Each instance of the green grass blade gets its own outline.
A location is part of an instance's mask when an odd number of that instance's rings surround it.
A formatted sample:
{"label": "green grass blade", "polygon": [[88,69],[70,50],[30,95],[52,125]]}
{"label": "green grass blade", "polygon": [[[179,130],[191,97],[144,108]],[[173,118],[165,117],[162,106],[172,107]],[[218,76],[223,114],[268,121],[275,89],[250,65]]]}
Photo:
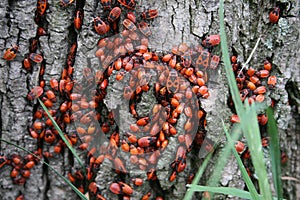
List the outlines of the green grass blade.
{"label": "green grass blade", "polygon": [[190,183],[191,188],[188,188],[188,189],[183,199],[184,200],[188,200],[192,199],[194,192],[194,191],[193,187],[197,185],[199,183],[200,179],[202,176],[212,156],[214,151],[211,151],[207,156],[198,170],[195,177],[194,178],[191,184]]}
{"label": "green grass blade", "polygon": [[73,155],[84,170],[83,171],[85,174],[85,168],[83,163],[77,154],[75,150],[69,142],[67,138],[64,135],[60,128],[51,115],[46,107],[40,99],[38,97],[38,100],[40,104],[44,110],[47,114],[55,128],[58,132],[60,136],[70,150]]}
{"label": "green grass blade", "polygon": [[255,107],[253,102],[253,107],[250,107],[247,100],[245,101],[246,109],[243,106],[239,93],[230,61],[229,56],[226,35],[225,31],[224,18],[224,0],[220,0],[220,12],[219,10],[220,18],[220,26],[221,46],[225,68],[230,90],[238,116],[239,116],[240,120],[241,127],[246,137],[251,154],[251,158],[256,172],[258,176],[260,190],[264,198],[264,199],[268,200],[272,198],[270,187],[268,180],[266,169],[264,162],[264,159],[261,145],[260,134],[258,125],[257,116],[254,107]]}
{"label": "green grass blade", "polygon": [[234,147],[234,145],[233,141],[230,136],[226,127],[225,126],[224,121],[223,123],[223,128],[227,138],[229,145],[231,148],[236,159],[243,178],[247,187],[248,188],[252,199],[256,200],[260,199],[258,194],[253,183],[250,178],[245,168],[239,155]]}
{"label": "green grass blade", "polygon": [[[197,185],[193,187],[198,191],[200,192],[204,192],[206,191],[212,193],[219,193],[227,195],[230,195],[238,197],[245,199],[251,199],[251,196],[249,192],[235,188],[225,187],[219,187],[203,186]],[[188,186],[190,186],[189,184]]]}
{"label": "green grass blade", "polygon": [[[265,200],[272,199],[272,196],[268,179],[265,163],[264,156],[262,150],[261,138],[258,124],[257,115],[257,114],[253,108],[249,106],[248,101],[245,101],[246,113],[245,117],[244,118],[241,122],[245,129],[246,129],[245,134],[248,144],[248,145],[251,155],[252,162],[255,169],[255,172],[258,176],[260,191]],[[254,104],[256,103],[251,103]]]}
{"label": "green grass blade", "polygon": [[[219,187],[203,186],[197,185],[196,184],[195,189],[200,192],[204,192],[206,191],[212,193],[219,193],[221,194],[234,196],[239,197],[243,199],[251,199],[251,196],[249,192],[235,188],[229,187]],[[262,200],[266,200],[260,195],[259,194],[259,199]],[[274,200],[277,200],[277,198],[275,197],[271,198]],[[192,185],[186,185],[189,187]]]}
{"label": "green grass blade", "polygon": [[76,193],[82,200],[88,200],[86,196],[79,191],[69,180],[57,172],[52,166],[45,162],[41,160],[40,159],[38,156],[32,153],[28,150],[13,143],[9,141],[5,140],[1,138],[0,139],[0,140],[8,144],[16,147],[34,156],[34,157],[39,159],[39,161],[49,167],[52,171],[66,182]]}
{"label": "green grass blade", "polygon": [[270,106],[267,110],[268,123],[267,126],[268,133],[270,137],[270,153],[271,157],[272,169],[273,179],[278,199],[282,199],[283,197],[282,185],[281,176],[281,157],[279,141],[279,137],[276,125],[276,122],[274,118],[273,110]]}
{"label": "green grass blade", "polygon": [[224,19],[224,0],[220,0],[219,19],[220,17],[220,33],[221,41],[222,59],[224,63],[227,79],[229,83],[229,87],[235,106],[238,115],[244,110],[242,102],[240,98],[240,94],[237,86],[236,81],[231,65],[229,54],[228,50],[227,41],[225,30]]}

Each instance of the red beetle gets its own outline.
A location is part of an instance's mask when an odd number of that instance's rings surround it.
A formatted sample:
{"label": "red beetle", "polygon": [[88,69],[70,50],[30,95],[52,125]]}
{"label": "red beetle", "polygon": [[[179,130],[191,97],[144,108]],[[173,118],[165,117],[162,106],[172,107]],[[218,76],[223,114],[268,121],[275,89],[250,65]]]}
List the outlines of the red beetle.
{"label": "red beetle", "polygon": [[279,19],[280,15],[280,8],[279,7],[275,7],[270,13],[269,15],[269,19],[271,23],[277,23]]}
{"label": "red beetle", "polygon": [[29,100],[33,100],[39,97],[43,94],[43,88],[39,86],[35,86],[30,92],[27,96],[27,97]]}
{"label": "red beetle", "polygon": [[177,173],[175,169],[170,176],[169,179],[170,182],[172,182],[176,179],[177,175]]}
{"label": "red beetle", "polygon": [[135,5],[136,5],[135,0],[118,0],[119,3],[129,9],[134,9]]}
{"label": "red beetle", "polygon": [[147,23],[143,21],[138,24],[139,29],[143,35],[146,35],[144,36],[148,37],[152,34],[151,33],[150,29]]}
{"label": "red beetle", "polygon": [[196,61],[196,67],[199,69],[204,69],[202,68],[207,69],[205,68],[209,67],[210,59],[210,54],[207,50],[203,50],[200,54],[197,60]]}
{"label": "red beetle", "polygon": [[242,153],[244,151],[245,147],[244,143],[243,143],[239,141],[237,141],[235,145],[235,148],[238,153]]}
{"label": "red beetle", "polygon": [[53,79],[50,80],[50,85],[53,90],[58,91],[58,81],[57,80],[53,78]]}
{"label": "red beetle", "polygon": [[114,162],[114,166],[115,166],[117,172],[121,172],[126,173],[127,171],[122,160],[120,158],[116,157],[113,161]]}
{"label": "red beetle", "polygon": [[269,71],[267,70],[259,70],[261,71],[257,71],[256,74],[258,77],[263,78],[267,78],[269,75]]}
{"label": "red beetle", "polygon": [[48,6],[48,4],[47,0],[38,0],[37,3],[37,11],[36,9],[37,13],[41,16],[44,15],[46,10]]}
{"label": "red beetle", "polygon": [[218,45],[220,42],[220,35],[213,35],[209,36],[205,39],[202,41],[202,45],[208,47],[210,47]]}
{"label": "red beetle", "polygon": [[239,115],[233,114],[231,117],[230,121],[233,123],[239,123],[240,121],[240,120],[238,116]]}
{"label": "red beetle", "polygon": [[136,186],[140,186],[143,185],[143,179],[139,178],[133,178],[132,181]]}
{"label": "red beetle", "polygon": [[276,76],[273,75],[269,77],[268,80],[268,84],[269,88],[274,88],[276,84],[277,80]]}
{"label": "red beetle", "polygon": [[148,147],[156,142],[156,137],[152,137],[147,136],[143,137],[139,139],[138,140],[138,145],[141,147]]}
{"label": "red beetle", "polygon": [[266,93],[266,87],[264,86],[258,86],[260,87],[256,87],[258,88],[254,90],[254,93],[257,94],[262,94]]}
{"label": "red beetle", "polygon": [[128,20],[129,19],[134,23],[136,23],[136,17],[134,13],[132,12],[128,12],[127,15]]}
{"label": "red beetle", "polygon": [[109,27],[105,22],[100,19],[100,17],[96,17],[95,19],[94,17],[94,27],[97,33],[101,35],[102,35],[108,32],[109,28],[107,27]]}
{"label": "red beetle", "polygon": [[264,63],[264,69],[270,71],[272,68],[272,64],[267,60],[265,60]]}
{"label": "red beetle", "polygon": [[22,65],[25,70],[30,71],[31,71],[32,67],[31,69],[31,62],[29,58],[27,57],[25,57],[22,62]]}
{"label": "red beetle", "polygon": [[74,17],[74,26],[77,30],[81,29],[83,22],[84,15],[84,11],[82,10],[77,10]]}
{"label": "red beetle", "polygon": [[16,56],[17,52],[19,48],[18,45],[13,45],[11,48],[7,49],[3,56],[4,59],[8,61],[9,61],[13,60]]}
{"label": "red beetle", "polygon": [[212,59],[211,57],[210,68],[212,69],[216,69],[218,66],[220,61],[220,57],[216,55],[213,55]]}
{"label": "red beetle", "polygon": [[9,163],[9,160],[5,157],[7,156],[1,155],[0,158],[0,167],[1,169],[4,165]]}
{"label": "red beetle", "polygon": [[121,12],[121,9],[118,7],[114,7],[110,12],[108,17],[108,21],[112,23],[113,22],[117,20],[120,16]]}
{"label": "red beetle", "polygon": [[42,27],[38,27],[36,35],[38,36],[38,37],[47,35],[47,34],[46,30]]}
{"label": "red beetle", "polygon": [[18,198],[17,196],[15,200],[24,200],[25,199],[23,194],[19,195]]}
{"label": "red beetle", "polygon": [[39,40],[35,37],[34,38],[30,38],[29,41],[29,45],[30,43],[29,47],[29,51],[32,52],[36,52],[36,51],[38,47]]}
{"label": "red beetle", "polygon": [[149,192],[143,196],[141,200],[149,200],[150,196],[151,196],[151,192]]}
{"label": "red beetle", "polygon": [[169,75],[167,79],[166,86],[169,93],[173,93],[174,94],[178,92],[180,86],[178,73],[177,72],[176,70],[171,70],[169,73]]}
{"label": "red beetle", "polygon": [[35,162],[34,161],[30,161],[28,162],[27,162],[23,168],[26,169],[30,169],[34,167],[35,166]]}
{"label": "red beetle", "polygon": [[119,182],[118,184],[119,184],[123,193],[127,195],[131,195],[133,192],[132,187],[127,184],[123,182]]}
{"label": "red beetle", "polygon": [[41,63],[43,60],[43,56],[39,55],[41,54],[31,53],[29,56],[30,60],[34,61],[32,62]]}
{"label": "red beetle", "polygon": [[284,165],[287,163],[288,159],[288,158],[285,152],[281,152],[281,164]]}
{"label": "red beetle", "polygon": [[179,146],[177,150],[176,156],[175,159],[176,162],[181,161],[183,160],[181,159],[185,159],[186,155],[186,148],[182,146]]}
{"label": "red beetle", "polygon": [[111,0],[102,0],[100,1],[105,11],[106,10],[110,10],[111,8]]}
{"label": "red beetle", "polygon": [[117,183],[113,183],[109,186],[111,187],[109,188],[112,193],[117,194],[121,194],[122,192],[120,185]]}
{"label": "red beetle", "polygon": [[145,117],[143,118],[142,118],[137,121],[137,125],[140,126],[144,126],[148,124],[150,119],[149,117]]}
{"label": "red beetle", "polygon": [[127,29],[131,31],[135,31],[136,30],[136,26],[135,25],[131,20],[127,19],[126,18],[123,22],[123,24]]}
{"label": "red beetle", "polygon": [[[190,68],[189,68],[192,63],[192,61],[191,52],[189,51],[185,51],[181,57],[182,63],[182,65],[186,68],[192,69]],[[191,76],[191,75],[193,72],[191,74],[187,74],[185,75]]]}
{"label": "red beetle", "polygon": [[157,17],[158,15],[158,11],[156,10],[150,10],[146,11],[142,13],[142,17],[145,19],[152,19]]}

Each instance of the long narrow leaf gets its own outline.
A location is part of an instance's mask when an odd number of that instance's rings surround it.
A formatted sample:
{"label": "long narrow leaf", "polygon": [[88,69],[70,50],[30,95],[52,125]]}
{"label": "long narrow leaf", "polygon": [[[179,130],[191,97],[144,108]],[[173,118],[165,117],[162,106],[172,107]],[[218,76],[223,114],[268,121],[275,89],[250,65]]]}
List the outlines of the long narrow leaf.
{"label": "long narrow leaf", "polygon": [[32,153],[26,149],[11,142],[3,139],[1,137],[0,140],[6,143],[14,146],[30,154],[36,158],[38,158],[40,162],[44,164],[49,167],[52,171],[66,182],[76,193],[82,200],[88,200],[85,195],[80,192],[69,180],[57,172],[52,166],[45,162],[41,160],[40,159],[38,156]]}
{"label": "long narrow leaf", "polygon": [[279,141],[279,137],[276,125],[276,122],[274,118],[273,110],[270,106],[267,110],[268,123],[267,125],[268,129],[268,133],[270,137],[270,151],[272,167],[272,171],[274,183],[278,199],[282,199],[283,197],[282,185],[281,176],[281,158]]}
{"label": "long narrow leaf", "polygon": [[230,87],[229,88],[235,105],[236,111],[237,109],[237,114],[242,113],[244,109],[243,110],[243,106],[242,102],[240,98],[240,94],[237,86],[235,77],[231,66],[228,49],[224,21],[224,0],[220,0],[219,19],[220,17],[220,33],[221,41],[222,59],[224,63],[227,79]]}
{"label": "long narrow leaf", "polygon": [[[249,106],[248,101],[245,101],[246,113],[244,117],[241,121],[242,126],[244,126],[245,130],[245,134],[248,144],[249,149],[251,154],[251,159],[256,173],[258,177],[260,190],[262,195],[266,200],[271,199],[272,199],[272,196],[266,169],[264,156],[262,150],[261,138],[258,123],[256,110]],[[251,104],[255,105],[255,102]]]}
{"label": "long narrow leaf", "polygon": [[245,168],[239,155],[234,147],[234,145],[233,141],[230,136],[226,127],[225,126],[224,121],[223,124],[223,128],[227,138],[229,145],[231,148],[239,166],[239,168],[241,172],[246,185],[249,190],[250,194],[252,198],[252,199],[256,200],[260,199],[258,194],[253,183],[250,178]]}
{"label": "long narrow leaf", "polygon": [[[58,125],[51,115],[46,107],[40,99],[38,97],[38,100],[44,110],[47,114],[55,128],[58,132],[60,136],[70,150],[73,155],[81,166],[83,170],[84,169],[85,169],[83,162],[81,160],[77,154],[75,150],[69,142],[67,138],[66,138]],[[82,171],[85,172],[85,170]]]}
{"label": "long narrow leaf", "polygon": [[[208,191],[209,192],[213,193],[217,193],[234,196],[239,197],[243,199],[251,199],[251,196],[249,192],[235,188],[229,187],[218,187],[204,186],[196,185],[195,188],[197,191],[202,192]],[[266,200],[260,195],[259,194],[259,199],[262,200]],[[277,198],[275,197],[271,198],[274,200],[277,200]],[[189,187],[190,187],[190,185],[186,185]]]}
{"label": "long narrow leaf", "polygon": [[[196,188],[194,189],[200,192],[205,192],[205,191],[213,193],[219,193],[227,195],[230,195],[238,197],[245,199],[251,199],[251,196],[249,192],[235,188],[225,187],[219,187],[203,186],[197,185],[192,187]],[[188,186],[190,186],[189,184]]]}

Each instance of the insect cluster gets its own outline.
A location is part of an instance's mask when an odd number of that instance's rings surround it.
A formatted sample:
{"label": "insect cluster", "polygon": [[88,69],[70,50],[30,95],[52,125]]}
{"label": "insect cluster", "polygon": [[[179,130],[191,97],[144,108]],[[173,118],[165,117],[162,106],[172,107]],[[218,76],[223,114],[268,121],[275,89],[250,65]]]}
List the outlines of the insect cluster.
{"label": "insect cluster", "polygon": [[[265,97],[267,93],[275,89],[277,81],[277,77],[275,76],[274,67],[270,61],[266,59],[261,65],[262,66],[257,69],[250,67],[247,69],[243,69],[241,65],[237,60],[237,56],[232,56],[231,59],[232,67],[235,74],[237,84],[240,91],[240,97],[243,103],[246,99],[250,105],[254,102],[258,102],[260,103],[269,101]],[[237,141],[235,146],[238,153],[240,153],[243,162],[248,172],[249,176],[253,177],[254,169],[251,160],[250,152],[247,146],[241,141]],[[268,140],[269,140],[267,132],[266,133],[267,127],[268,117],[263,113],[257,115],[257,118],[259,123],[262,140],[262,144],[263,148],[268,148],[269,145]],[[238,123],[240,122],[239,118],[237,114],[232,114],[230,121],[233,123]],[[286,164],[287,158],[284,152],[282,152],[282,164]],[[233,105],[232,99],[230,97],[229,102],[229,106],[235,112]],[[271,98],[271,106],[274,107],[275,101]]]}
{"label": "insect cluster", "polygon": [[[188,166],[187,158],[194,150],[198,151],[203,144],[208,152],[212,150],[212,144],[205,139],[206,133],[206,112],[201,106],[201,98],[208,98],[210,94],[207,85],[208,79],[207,70],[213,70],[217,68],[221,57],[212,54],[212,49],[220,43],[220,35],[212,35],[205,38],[200,45],[189,46],[185,43],[174,46],[170,53],[163,54],[149,50],[149,38],[151,34],[151,29],[148,23],[159,15],[158,11],[153,9],[139,13],[135,10],[136,2],[132,0],[119,0],[114,4],[109,0],[100,0],[106,16],[96,16],[93,20],[94,31],[100,35],[95,55],[99,60],[99,68],[83,67],[83,80],[74,80],[73,75],[77,49],[77,42],[75,38],[68,52],[65,66],[62,71],[60,80],[50,79],[48,85],[44,79],[44,73],[46,69],[46,61],[43,57],[39,42],[39,37],[48,36],[46,15],[49,5],[47,0],[37,0],[37,5],[34,20],[38,26],[36,36],[29,39],[29,50],[22,62],[24,69],[30,72],[35,65],[40,66],[38,85],[33,88],[27,96],[29,102],[39,97],[43,102],[71,145],[76,149],[86,152],[85,159],[85,169],[70,167],[67,174],[70,181],[83,193],[89,193],[91,199],[129,199],[137,194],[136,190],[142,193],[138,188],[147,182],[149,187],[140,198],[144,200],[156,198],[158,200],[164,199],[165,191],[161,188],[156,171],[158,163],[163,163],[169,167],[168,182],[174,182],[181,173],[192,166]],[[41,159],[43,158],[47,161],[56,154],[62,154],[66,146],[50,119],[37,103],[34,107],[33,124],[28,128],[29,135],[37,140],[37,149],[34,153]],[[272,67],[271,62],[265,61],[263,70],[254,70],[253,67],[243,71],[233,55],[232,62],[243,102],[248,96],[249,103],[254,101],[263,102],[268,88],[272,89],[276,83],[276,77],[270,75]],[[5,165],[12,165],[11,177],[14,183],[23,185],[30,176],[30,171],[40,160],[29,154],[23,157],[14,153],[13,155],[0,157],[0,169]],[[105,101],[108,91],[117,82],[120,86],[117,94],[128,106],[129,116],[135,121],[126,127],[120,127],[119,109],[108,109]],[[73,24],[75,32],[79,32],[82,28],[84,16],[84,0],[78,0],[75,7]],[[110,163],[114,174],[107,187],[100,186],[98,174],[104,162]],[[138,108],[146,93],[152,93],[155,103],[148,113],[140,113]],[[165,163],[163,155],[171,142],[176,149],[170,163]],[[6,51],[3,58],[9,61],[15,58],[19,47],[16,45]],[[130,171],[143,170],[145,176],[132,177]],[[241,153],[246,152],[243,142],[237,142],[237,150]],[[64,7],[73,4],[73,0],[61,0],[60,4]],[[267,120],[265,115],[261,114],[259,118],[260,125],[265,125]],[[270,14],[270,21],[276,24],[276,10]],[[235,114],[230,121],[238,123],[238,118]],[[191,183],[193,177],[192,173],[186,182]],[[23,194],[17,198],[22,199]]]}

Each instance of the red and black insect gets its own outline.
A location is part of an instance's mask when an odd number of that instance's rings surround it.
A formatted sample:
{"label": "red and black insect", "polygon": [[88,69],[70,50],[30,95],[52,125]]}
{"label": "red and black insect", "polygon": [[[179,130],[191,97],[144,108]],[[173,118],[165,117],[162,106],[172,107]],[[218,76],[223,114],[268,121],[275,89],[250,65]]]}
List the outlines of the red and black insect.
{"label": "red and black insect", "polygon": [[33,100],[39,97],[43,94],[43,88],[39,86],[35,86],[30,92],[27,96],[27,97],[29,100]]}
{"label": "red and black insect", "polygon": [[147,137],[143,137],[138,140],[138,145],[141,147],[148,147],[156,142],[156,137],[151,137],[145,136]]}
{"label": "red and black insect", "polygon": [[100,1],[105,11],[106,10],[110,10],[111,8],[111,0],[102,0]]}
{"label": "red and black insect", "polygon": [[139,29],[143,35],[146,35],[144,36],[149,37],[151,35],[151,31],[147,23],[143,21],[141,21],[138,25]]}
{"label": "red and black insect", "polygon": [[47,34],[46,30],[42,27],[38,27],[36,35],[38,36],[36,37],[44,36],[48,35]]}
{"label": "red and black insect", "polygon": [[205,68],[209,67],[210,61],[210,54],[207,50],[203,50],[200,54],[197,60],[196,61],[196,67],[201,70],[202,69],[207,69]]}
{"label": "red and black insect", "polygon": [[277,80],[276,76],[273,75],[269,77],[268,80],[268,84],[269,88],[274,88],[277,82]]}
{"label": "red and black insect", "polygon": [[180,86],[180,82],[179,79],[180,81],[178,74],[176,70],[171,70],[169,73],[169,75],[167,79],[166,86],[169,93],[173,93],[174,94],[178,92]]}
{"label": "red and black insect", "polygon": [[3,56],[3,60],[4,59],[8,61],[12,61],[11,60],[15,59],[16,56],[19,49],[19,46],[17,45],[13,45],[11,48],[7,49]]}
{"label": "red and black insect", "polygon": [[135,31],[136,30],[136,26],[135,25],[131,20],[127,19],[126,18],[123,22],[123,24],[127,29],[131,31]]}
{"label": "red and black insect", "polygon": [[27,71],[31,71],[32,70],[31,66],[31,62],[29,58],[28,57],[28,56],[24,58],[22,62],[23,68],[27,70]]}
{"label": "red and black insect", "polygon": [[273,23],[277,23],[279,19],[280,15],[280,8],[278,7],[274,7],[274,9],[270,12],[269,17],[270,22]]}
{"label": "red and black insect", "polygon": [[136,17],[134,13],[132,12],[128,12],[127,15],[128,20],[129,19],[134,23],[136,23]]}
{"label": "red and black insect", "polygon": [[36,63],[41,63],[43,60],[43,56],[39,54],[35,53],[31,53],[29,56],[29,59]]}
{"label": "red and black insect", "polygon": [[94,17],[94,27],[96,31],[98,34],[102,35],[108,32],[109,28],[109,27],[105,22],[100,19],[100,17],[96,17],[95,19]]}
{"label": "red and black insect", "polygon": [[78,30],[80,30],[82,26],[84,17],[84,12],[81,8],[80,10],[76,10],[74,18],[74,27]]}
{"label": "red and black insect", "polygon": [[149,10],[144,12],[140,15],[142,15],[142,18],[147,19],[152,19],[157,17],[158,15],[158,11],[153,9],[154,10]]}
{"label": "red and black insect", "polygon": [[6,156],[2,155],[0,157],[0,169],[5,165],[9,163],[9,161]]}
{"label": "red and black insect", "polygon": [[220,61],[220,57],[216,55],[213,55],[212,59],[211,57],[210,66],[211,69],[216,69],[218,66]]}
{"label": "red and black insect", "polygon": [[108,21],[112,23],[113,22],[114,22],[119,18],[121,13],[121,9],[118,7],[114,7],[110,12],[108,17]]}
{"label": "red and black insect", "polygon": [[46,10],[48,6],[48,4],[47,0],[38,0],[37,3],[37,8],[36,12],[41,16],[42,16],[44,15]]}
{"label": "red and black insect", "polygon": [[202,45],[206,47],[210,47],[218,45],[220,42],[220,35],[211,35],[209,36],[205,39],[202,41]]}

